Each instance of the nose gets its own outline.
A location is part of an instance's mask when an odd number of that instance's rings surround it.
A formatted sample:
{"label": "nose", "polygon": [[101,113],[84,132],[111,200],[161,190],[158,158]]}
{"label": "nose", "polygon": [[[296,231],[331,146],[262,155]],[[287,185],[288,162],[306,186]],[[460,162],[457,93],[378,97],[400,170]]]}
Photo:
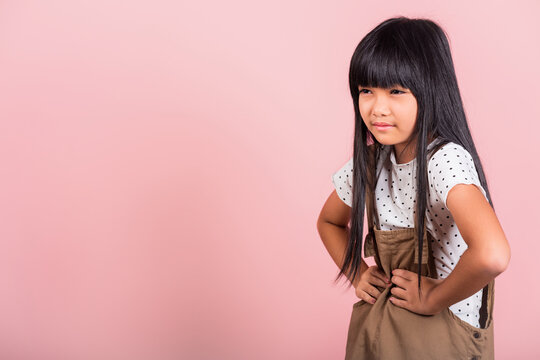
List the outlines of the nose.
{"label": "nose", "polygon": [[373,116],[377,117],[386,116],[390,114],[390,110],[389,110],[387,102],[384,96],[379,96],[375,99],[372,110]]}

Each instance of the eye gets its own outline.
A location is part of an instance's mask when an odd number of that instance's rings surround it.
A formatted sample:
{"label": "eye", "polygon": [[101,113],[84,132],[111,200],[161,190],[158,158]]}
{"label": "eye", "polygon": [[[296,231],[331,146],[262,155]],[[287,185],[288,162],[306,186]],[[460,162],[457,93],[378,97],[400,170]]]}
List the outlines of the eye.
{"label": "eye", "polygon": [[[397,89],[393,89],[389,91],[391,92],[389,93],[394,94],[394,92],[396,92],[395,94],[405,93],[406,92]],[[359,92],[360,94],[365,93],[367,93],[371,91],[367,89],[360,89]]]}

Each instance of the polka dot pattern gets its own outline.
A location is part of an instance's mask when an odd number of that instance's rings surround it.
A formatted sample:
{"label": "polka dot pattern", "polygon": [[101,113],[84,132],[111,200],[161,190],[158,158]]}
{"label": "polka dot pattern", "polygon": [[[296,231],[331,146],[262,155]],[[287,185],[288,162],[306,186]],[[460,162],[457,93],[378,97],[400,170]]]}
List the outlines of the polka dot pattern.
{"label": "polka dot pattern", "polygon": [[434,192],[439,201],[446,206],[447,197],[450,190],[457,184],[473,184],[478,187],[487,199],[486,193],[480,183],[473,159],[467,150],[458,144],[449,143],[444,146],[433,156],[428,164],[428,176],[431,188],[429,192]]}
{"label": "polka dot pattern", "polygon": [[[467,150],[460,145],[450,142],[441,147],[428,162],[428,175],[429,185],[427,219],[426,227],[433,237],[431,246],[435,260],[436,268],[440,278],[446,278],[451,272],[467,247],[446,205],[447,196],[451,188],[457,184],[473,184],[478,187],[487,199],[485,191],[480,183],[472,157]],[[381,157],[377,166],[377,170],[380,174],[375,192],[378,214],[381,230],[393,230],[414,227],[414,221],[416,201],[416,158],[405,164],[398,164],[394,155],[393,146],[383,146]],[[461,319],[476,327],[480,327],[479,318],[483,288],[477,293],[450,306],[449,309]],[[352,182],[353,160],[352,157],[336,172],[332,176],[332,181],[337,194],[345,204],[352,207]],[[428,145],[428,150],[437,143],[433,142]],[[375,218],[371,221],[375,225]]]}
{"label": "polka dot pattern", "polygon": [[335,173],[333,174],[331,179],[338,195],[342,201],[350,207],[352,207],[352,184],[353,164],[353,160],[352,158]]}

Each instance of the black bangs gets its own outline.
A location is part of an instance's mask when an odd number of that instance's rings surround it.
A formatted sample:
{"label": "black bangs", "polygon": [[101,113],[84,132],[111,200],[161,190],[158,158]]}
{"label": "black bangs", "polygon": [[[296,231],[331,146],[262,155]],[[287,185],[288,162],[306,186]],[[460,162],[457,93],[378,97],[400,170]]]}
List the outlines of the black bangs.
{"label": "black bangs", "polygon": [[419,73],[414,75],[411,64],[407,64],[405,57],[400,54],[395,46],[386,48],[368,49],[372,51],[360,52],[356,53],[351,62],[350,75],[351,89],[354,87],[369,87],[388,88],[397,85],[407,88],[414,87],[413,83],[413,79],[418,78]]}
{"label": "black bangs", "polygon": [[367,87],[391,88],[393,86],[398,85],[413,90],[418,89],[424,78],[426,70],[425,66],[426,53],[414,36],[414,31],[409,30],[416,24],[397,18],[386,22],[371,31],[357,47],[351,59],[349,73],[349,79],[351,91],[358,91],[358,86]]}

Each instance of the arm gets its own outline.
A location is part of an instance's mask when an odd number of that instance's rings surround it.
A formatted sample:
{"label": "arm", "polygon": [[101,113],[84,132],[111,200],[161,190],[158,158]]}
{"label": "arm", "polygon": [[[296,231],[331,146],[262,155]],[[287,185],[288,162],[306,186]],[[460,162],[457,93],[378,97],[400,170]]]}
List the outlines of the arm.
{"label": "arm", "polygon": [[[333,260],[340,269],[342,266],[348,239],[348,224],[350,220],[350,212],[351,208],[342,201],[334,190],[327,200],[319,216],[317,223],[317,229],[324,245]],[[360,271],[352,285],[356,288],[360,279],[360,274],[369,267],[362,258]]]}
{"label": "arm", "polygon": [[510,247],[495,213],[487,200],[478,188],[472,184],[458,184],[449,191],[447,199],[447,207],[451,213],[458,228],[468,246],[450,275],[438,284],[434,290],[429,300],[434,308],[441,310],[476,293],[507,268],[510,258]]}

